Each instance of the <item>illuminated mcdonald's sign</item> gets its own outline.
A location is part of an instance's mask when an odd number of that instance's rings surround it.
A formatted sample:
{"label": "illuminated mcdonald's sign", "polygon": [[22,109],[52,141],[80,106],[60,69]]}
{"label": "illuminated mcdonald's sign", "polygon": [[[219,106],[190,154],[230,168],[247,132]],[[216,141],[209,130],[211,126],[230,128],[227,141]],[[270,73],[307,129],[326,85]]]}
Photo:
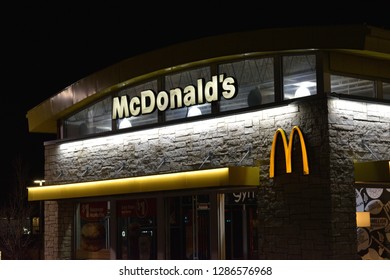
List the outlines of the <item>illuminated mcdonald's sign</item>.
{"label": "illuminated mcdonald's sign", "polygon": [[303,135],[299,127],[298,126],[294,126],[291,131],[288,142],[285,133],[283,129],[279,128],[275,133],[273,139],[270,158],[270,178],[274,178],[275,159],[275,155],[276,143],[279,135],[281,135],[285,154],[286,173],[292,173],[292,153],[293,139],[295,132],[298,133],[300,141],[302,154],[303,172],[305,175],[309,174],[309,170],[307,154],[306,147]]}

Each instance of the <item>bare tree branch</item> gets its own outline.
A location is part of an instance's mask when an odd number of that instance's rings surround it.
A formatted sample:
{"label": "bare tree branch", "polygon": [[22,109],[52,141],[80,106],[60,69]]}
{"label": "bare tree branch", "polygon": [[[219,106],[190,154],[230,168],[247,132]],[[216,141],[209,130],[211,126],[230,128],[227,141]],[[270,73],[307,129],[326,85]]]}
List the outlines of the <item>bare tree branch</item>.
{"label": "bare tree branch", "polygon": [[30,246],[33,244],[34,238],[30,231],[31,219],[33,212],[33,205],[28,203],[27,196],[28,168],[19,155],[14,161],[13,165],[15,172],[14,181],[14,185],[6,203],[4,208],[0,209],[0,249],[4,257],[8,259],[27,259],[29,258],[27,253]]}

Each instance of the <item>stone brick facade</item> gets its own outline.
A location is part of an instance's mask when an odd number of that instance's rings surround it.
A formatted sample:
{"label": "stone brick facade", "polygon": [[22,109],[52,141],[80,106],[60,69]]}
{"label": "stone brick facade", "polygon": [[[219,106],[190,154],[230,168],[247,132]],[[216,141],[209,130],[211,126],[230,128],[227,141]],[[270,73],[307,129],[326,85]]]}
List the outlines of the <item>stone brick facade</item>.
{"label": "stone brick facade", "polygon": [[45,201],[45,228],[44,251],[44,255],[45,259],[49,260],[58,259],[72,259],[72,237],[74,221],[73,222],[74,212],[73,206],[71,202],[63,201]]}
{"label": "stone brick facade", "polygon": [[356,251],[356,223],[355,219],[356,199],[354,191],[354,161],[363,161],[388,160],[390,156],[390,106],[357,101],[351,101],[335,99],[329,99],[328,103],[329,113],[328,117],[329,123],[330,165],[329,167],[330,177],[330,184],[332,208],[332,244],[333,258],[343,259],[347,259],[351,258],[351,254]]}
{"label": "stone brick facade", "polygon": [[[359,102],[357,106],[348,103],[344,106],[336,100],[324,98],[305,100],[281,107],[190,123],[179,124],[122,134],[121,137],[111,136],[65,143],[47,143],[45,147],[45,179],[48,184],[58,184],[139,176],[152,174],[239,165],[248,166],[260,166],[260,185],[258,189],[258,207],[260,239],[259,246],[259,259],[357,259],[356,247],[355,200],[353,166],[354,159],[369,159],[373,156],[362,144],[362,138],[369,143],[371,150],[379,156],[389,156],[390,148],[390,118],[388,112],[375,110],[375,105]],[[74,206],[71,201],[46,201],[45,206],[45,259],[72,259]],[[288,135],[293,125],[298,125],[304,134],[309,157],[310,175],[302,175],[302,164],[298,145],[294,145],[292,174],[285,174],[283,151],[278,143],[277,152],[278,163],[274,180],[269,178],[269,159],[272,140],[277,128],[283,128]],[[244,157],[249,149],[249,155]]]}

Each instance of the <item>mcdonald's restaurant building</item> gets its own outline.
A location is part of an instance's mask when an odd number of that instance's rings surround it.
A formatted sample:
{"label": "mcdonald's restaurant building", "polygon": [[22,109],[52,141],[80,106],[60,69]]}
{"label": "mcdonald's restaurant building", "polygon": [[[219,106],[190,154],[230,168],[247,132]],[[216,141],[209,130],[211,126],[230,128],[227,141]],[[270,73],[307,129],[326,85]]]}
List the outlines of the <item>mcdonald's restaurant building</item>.
{"label": "mcdonald's restaurant building", "polygon": [[366,25],[265,29],[204,38],[171,46],[130,58],[82,79],[59,92],[27,112],[30,133],[55,133],[56,140],[43,143],[45,152],[45,185],[28,187],[28,201],[40,201],[44,207],[44,219],[40,220],[44,231],[44,259],[390,259],[390,31]]}

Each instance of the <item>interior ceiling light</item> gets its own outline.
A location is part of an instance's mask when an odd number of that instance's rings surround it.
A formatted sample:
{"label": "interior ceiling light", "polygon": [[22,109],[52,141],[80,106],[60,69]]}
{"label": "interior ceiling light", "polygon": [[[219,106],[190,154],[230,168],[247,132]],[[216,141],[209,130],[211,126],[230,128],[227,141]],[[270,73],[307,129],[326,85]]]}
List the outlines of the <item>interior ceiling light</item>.
{"label": "interior ceiling light", "polygon": [[187,115],[187,117],[190,117],[202,115],[201,111],[198,107],[194,106],[193,106],[189,108]]}
{"label": "interior ceiling light", "polygon": [[297,98],[301,97],[310,96],[311,94],[310,90],[308,88],[316,85],[316,83],[308,81],[303,81],[305,82],[302,82],[294,84],[296,86],[298,86],[298,88],[295,92],[294,97]]}
{"label": "interior ceiling light", "polygon": [[311,95],[310,91],[307,87],[301,86],[295,91],[294,98],[296,98],[308,96],[309,96]]}
{"label": "interior ceiling light", "polygon": [[132,126],[131,122],[129,118],[125,118],[121,120],[119,125],[119,129],[122,129],[132,127]]}

